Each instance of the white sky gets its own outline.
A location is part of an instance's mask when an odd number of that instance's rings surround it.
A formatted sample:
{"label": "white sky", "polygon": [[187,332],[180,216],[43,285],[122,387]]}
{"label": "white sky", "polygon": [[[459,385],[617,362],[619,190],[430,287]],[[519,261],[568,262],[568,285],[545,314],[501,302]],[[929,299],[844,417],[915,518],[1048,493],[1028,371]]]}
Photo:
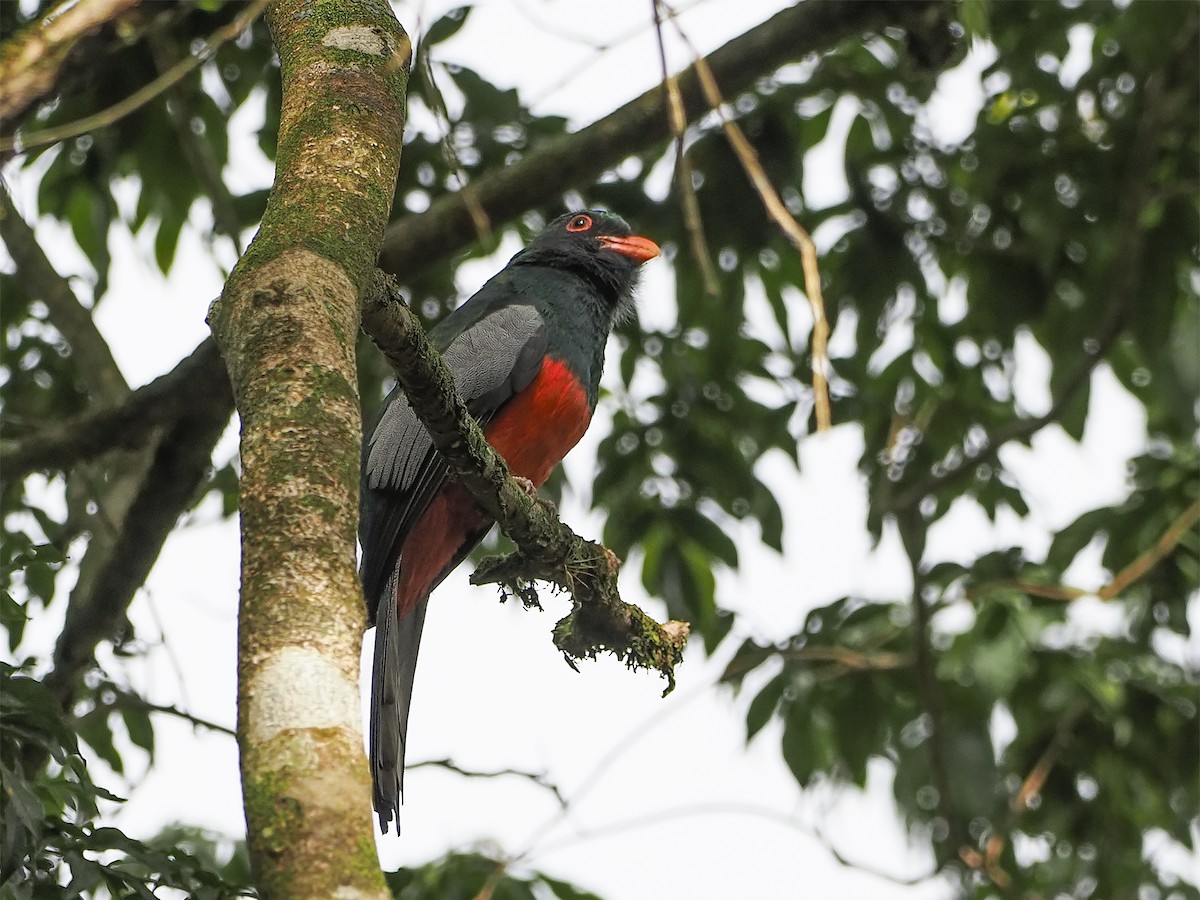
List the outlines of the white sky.
{"label": "white sky", "polygon": [[[411,718],[409,760],[452,758],[467,769],[543,771],[574,802],[563,821],[551,795],[519,777],[470,781],[434,768],[413,768],[401,816],[404,835],[380,840],[385,865],[418,865],[449,850],[483,846],[500,855],[529,850],[524,862],[613,899],[750,897],[937,898],[950,896],[940,881],[909,888],[836,863],[815,832],[856,862],[906,879],[930,871],[926,851],[909,846],[890,801],[890,769],[875,762],[867,792],[827,787],[802,793],[781,760],[777,721],[744,746],[745,706],[768,673],[755,673],[742,697],[712,687],[737,640],[710,662],[695,646],[678,673],[678,689],[664,701],[657,677],[628,671],[608,657],[571,673],[550,642],[549,628],[565,611],[565,601],[550,599],[541,615],[498,604],[493,590],[470,588],[461,569],[437,591],[429,609]],[[846,425],[801,442],[801,474],[781,458],[764,459],[761,472],[785,507],[785,554],[763,550],[752,527],[739,529],[740,572],[718,572],[718,601],[740,613],[738,634],[774,640],[794,634],[809,609],[847,594],[900,599],[910,590],[903,555],[892,533],[872,552],[864,527],[866,492],[854,466],[863,446],[859,428]],[[541,97],[537,112],[566,114],[577,127],[595,119],[658,82],[659,66],[646,2],[598,4],[497,0],[478,9],[462,33],[439,49],[439,59],[467,63],[498,83],[519,85],[526,97]],[[157,641],[143,661],[113,666],[154,700],[230,726],[235,722],[238,528],[207,501],[171,539],[129,613],[141,638]],[[1140,408],[1102,367],[1095,377],[1092,414],[1082,446],[1050,427],[1028,449],[1010,448],[1003,457],[1033,494],[1028,522],[1004,514],[994,528],[976,505],[963,503],[931,530],[929,558],[962,560],[1014,541],[1040,555],[1052,529],[1127,492],[1125,464],[1146,442]],[[112,234],[113,285],[96,318],[132,385],[168,371],[207,334],[203,317],[222,280],[195,228],[185,230],[175,270],[164,280],[154,267],[152,235]],[[97,766],[99,780],[130,799],[114,820],[132,833],[146,837],[173,820],[199,824],[231,835],[244,832],[235,742],[165,717],[157,719],[158,761],[146,775],[143,755],[131,749],[128,782]],[[691,5],[683,23],[693,41],[707,51],[762,20],[783,2],[708,2]],[[944,140],[963,136],[981,102],[978,55],[948,79],[930,107],[931,124]],[[837,134],[809,156],[807,189],[832,204],[844,188]],[[1025,340],[1018,355],[1019,391],[1027,409],[1046,405],[1047,364],[1041,349]],[[660,260],[649,264],[639,299],[644,319],[660,324],[674,304],[670,272]],[[60,272],[85,276],[86,267],[64,231],[42,223],[38,231]],[[229,177],[240,191],[270,183],[270,169],[243,141]],[[596,427],[565,463],[573,487],[587,493],[602,427]],[[62,600],[29,628],[25,652],[48,652],[62,621]],[[601,520],[569,492],[559,511],[583,535],[599,535]],[[400,20],[414,33],[453,3],[399,4]],[[625,598],[662,617],[661,605],[643,597],[636,558],[621,581]],[[508,245],[496,258],[461,270],[464,298],[505,261]],[[1093,587],[1104,581],[1094,546],[1077,565],[1077,583]],[[632,32],[636,35],[602,55],[557,33],[602,42]],[[236,452],[233,427],[221,442],[221,460]],[[248,136],[258,125],[241,115],[234,128]],[[687,54],[672,43],[672,65],[682,66]],[[27,182],[17,187],[27,212],[31,191]],[[197,210],[192,219],[204,228],[207,214]]]}

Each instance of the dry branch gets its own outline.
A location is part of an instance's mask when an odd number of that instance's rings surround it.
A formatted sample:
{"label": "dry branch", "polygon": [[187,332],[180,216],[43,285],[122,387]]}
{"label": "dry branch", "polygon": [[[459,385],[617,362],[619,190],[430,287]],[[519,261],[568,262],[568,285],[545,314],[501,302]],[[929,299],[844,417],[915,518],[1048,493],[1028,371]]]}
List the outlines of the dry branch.
{"label": "dry branch", "polygon": [[756,152],[740,127],[727,113],[724,99],[711,65],[701,56],[682,30],[673,12],[660,0],[655,3],[667,8],[676,31],[692,52],[694,65],[706,101],[720,117],[724,132],[744,171],[761,200],[768,216],[781,230],[800,255],[805,279],[805,292],[813,317],[812,340],[812,384],[817,431],[828,431],[832,423],[827,374],[829,364],[827,348],[829,333],[815,246],[809,234],[790,213],[763,168]]}

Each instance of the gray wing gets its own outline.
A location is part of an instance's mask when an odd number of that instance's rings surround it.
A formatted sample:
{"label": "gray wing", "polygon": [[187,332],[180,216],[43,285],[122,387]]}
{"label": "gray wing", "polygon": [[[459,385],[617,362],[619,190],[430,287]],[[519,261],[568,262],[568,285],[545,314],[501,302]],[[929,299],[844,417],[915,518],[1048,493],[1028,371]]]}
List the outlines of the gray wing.
{"label": "gray wing", "polygon": [[[364,447],[363,484],[359,533],[363,552],[361,575],[370,616],[376,627],[370,714],[370,755],[373,779],[373,799],[382,830],[386,832],[393,816],[397,817],[402,784],[407,727],[416,661],[429,596],[422,597],[402,618],[398,614],[395,595],[402,564],[402,544],[448,477],[449,469],[399,388],[388,399],[383,412]],[[547,343],[546,325],[533,307],[513,305],[485,315],[451,341],[443,354],[470,413],[485,426],[513,395],[528,386],[539,372]]]}
{"label": "gray wing", "polygon": [[[448,468],[399,387],[388,397],[381,415],[364,446],[362,473],[363,485],[359,532],[362,549],[362,575],[369,612],[374,621],[380,597],[397,563],[402,543],[448,477]],[[547,343],[546,325],[533,306],[511,305],[485,315],[450,342],[443,355],[470,413],[485,426],[511,397],[529,385],[539,372]]]}

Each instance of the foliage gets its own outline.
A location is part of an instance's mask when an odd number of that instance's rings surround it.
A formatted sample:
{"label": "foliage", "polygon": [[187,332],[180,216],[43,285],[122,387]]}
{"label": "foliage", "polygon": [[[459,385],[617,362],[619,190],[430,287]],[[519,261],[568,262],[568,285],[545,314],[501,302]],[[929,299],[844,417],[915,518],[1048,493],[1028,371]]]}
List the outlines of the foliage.
{"label": "foliage", "polygon": [[4,827],[0,844],[0,895],[7,900],[29,900],[62,896],[154,897],[163,884],[184,890],[193,898],[227,898],[243,892],[237,886],[249,883],[244,855],[225,853],[219,840],[190,828],[169,829],[152,841],[133,840],[118,829],[101,824],[99,802],[121,800],[93,782],[78,743],[84,728],[62,718],[57,701],[40,681],[7,664],[0,664],[0,784],[5,797]]}
{"label": "foliage", "polygon": [[[944,49],[899,26],[856,37],[762,79],[729,104],[790,210],[822,243],[821,276],[834,335],[833,420],[863,433],[869,532],[898,534],[911,563],[912,595],[828,598],[789,641],[745,640],[732,656],[724,682],[746,695],[747,740],[780,721],[780,754],[801,787],[833,781],[863,786],[872,759],[892,766],[894,798],[913,840],[929,846],[966,895],[1200,896],[1200,892],[1146,861],[1146,835],[1159,833],[1192,850],[1199,806],[1195,661],[1172,649],[1188,638],[1199,578],[1196,348],[1200,318],[1196,173],[1200,168],[1198,12],[1193,4],[1079,2],[993,5],[970,0]],[[663,197],[661,173],[675,158],[669,146],[631,147],[626,164],[574,189],[589,202],[614,207],[663,245],[675,275],[677,321],[661,330],[627,325],[618,337],[620,388],[604,401],[612,416],[592,494],[605,515],[604,542],[621,557],[640,559],[642,583],[714,653],[736,624],[716,574],[739,567],[734,524],[751,523],[764,546],[781,551],[788,500],[761,479],[763,458],[797,460],[811,420],[810,323],[799,256],[769,222],[712,115],[689,129],[685,145],[719,290],[707,293],[675,183]],[[266,191],[235,194],[206,176],[231,164],[229,119],[261,104],[260,150],[272,159],[280,98],[277,69],[263,25],[218,51],[204,72],[113,126],[18,160],[21,178],[37,179],[38,215],[64,224],[95,272],[79,289],[94,305],[107,301],[112,230],[153,233],[156,264],[170,270],[185,221],[212,214],[217,242],[240,241],[262,212]],[[116,800],[92,782],[78,747],[121,771],[120,731],[152,753],[153,723],[114,673],[96,673],[64,700],[38,684],[46,660],[3,669],[4,897],[50,896],[54,884],[121,895],[168,883],[205,897],[247,883],[247,874],[202,836],[155,846],[98,824],[97,804]],[[927,553],[929,531],[963,503],[996,517],[1029,518],[1030,497],[1007,453],[1048,428],[1080,441],[1091,416],[1093,376],[1107,370],[1145,411],[1147,441],[1130,466],[1127,496],[1058,527],[1044,553],[1013,545],[962,563]],[[418,46],[395,218],[420,217],[430,203],[568,133],[565,119],[532,113],[523,97],[444,57],[439,45],[470,24],[466,7],[434,23]],[[5,485],[2,619],[16,660],[28,617],[65,601],[54,577],[69,546],[91,531],[102,480],[83,465],[64,475],[65,515],[27,483]],[[235,14],[236,3],[151,5],[134,25],[96,42],[29,127],[66,123],[126,96]],[[16,272],[4,273],[3,439],[18,439],[87,408],[90,392],[49,306]],[[495,897],[590,896],[541,874],[519,879],[483,855],[454,854],[390,878],[397,897],[474,896],[489,883]],[[927,103],[943,75],[965,59],[969,32],[989,39],[996,55],[982,74],[984,101],[967,139],[947,145],[931,129]],[[1081,626],[1067,574],[1087,548],[1100,548],[1122,616],[1118,630],[1102,633]],[[848,195],[821,209],[805,194],[806,149],[832,139],[842,109],[853,113],[841,150]],[[414,309],[431,321],[456,303],[455,266],[425,266],[400,275]],[[1021,353],[1048,361],[1049,402],[1030,409],[1016,384]],[[538,199],[523,218],[467,248],[466,259],[493,251],[506,228],[527,234],[559,209]],[[377,355],[359,354],[363,398],[377,404],[388,376]],[[225,464],[205,484],[236,509],[236,468]],[[0,31],[14,33],[26,7],[0,3]],[[136,654],[129,630],[103,636]],[[181,175],[177,146],[191,147]]]}

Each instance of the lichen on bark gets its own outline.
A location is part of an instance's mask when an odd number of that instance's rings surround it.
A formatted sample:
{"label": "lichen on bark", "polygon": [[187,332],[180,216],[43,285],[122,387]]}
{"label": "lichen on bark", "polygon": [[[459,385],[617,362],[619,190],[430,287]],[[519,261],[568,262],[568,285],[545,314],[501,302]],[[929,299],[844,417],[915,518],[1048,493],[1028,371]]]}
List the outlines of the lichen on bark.
{"label": "lichen on bark", "polygon": [[354,354],[362,289],[372,273],[390,208],[399,161],[410,43],[386,4],[278,0],[267,17],[281,62],[283,97],[275,184],[258,234],[210,312],[210,324],[226,362],[242,422],[240,503],[242,538],[242,586],[239,616],[239,741],[249,850],[260,896],[275,898],[347,896],[386,898],[370,828],[370,779],[363,755],[357,681],[364,616],[354,559],[361,423]]}

